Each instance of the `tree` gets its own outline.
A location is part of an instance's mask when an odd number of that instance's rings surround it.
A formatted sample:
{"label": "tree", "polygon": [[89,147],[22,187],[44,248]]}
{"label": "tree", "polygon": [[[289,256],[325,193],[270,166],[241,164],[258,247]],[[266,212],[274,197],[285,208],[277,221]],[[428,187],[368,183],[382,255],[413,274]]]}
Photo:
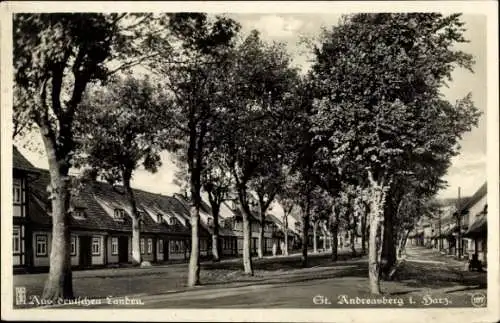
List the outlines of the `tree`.
{"label": "tree", "polygon": [[228,169],[224,167],[223,158],[217,151],[212,151],[212,153],[208,154],[203,169],[201,179],[204,190],[207,192],[212,212],[213,220],[212,249],[212,259],[217,262],[220,261],[220,251],[221,251],[219,235],[219,222],[220,208],[222,203],[229,198],[229,194],[233,185],[233,181],[230,173]]}
{"label": "tree", "polygon": [[321,223],[330,220],[332,212],[331,198],[328,193],[317,186],[311,193],[311,223],[313,227],[313,251],[317,254],[317,231]]}
{"label": "tree", "polygon": [[210,17],[202,13],[173,13],[168,15],[169,19],[167,25],[174,39],[172,43],[176,50],[176,60],[173,64],[169,55],[165,60],[160,58],[150,66],[167,88],[172,99],[172,105],[168,107],[168,117],[170,121],[165,128],[176,128],[175,135],[177,140],[183,144],[182,150],[187,166],[191,205],[190,209],[191,225],[191,250],[187,286],[199,285],[200,262],[199,255],[199,233],[202,177],[207,142],[213,140],[214,127],[219,126],[215,121],[220,117],[222,104],[225,95],[221,80],[226,77],[229,58],[240,26],[234,20],[223,17]]}
{"label": "tree", "polygon": [[277,194],[282,189],[283,179],[281,172],[283,158],[281,158],[282,154],[278,153],[275,158],[270,159],[265,172],[259,176],[254,178],[249,184],[249,189],[256,193],[257,198],[259,221],[259,235],[257,252],[259,258],[263,258],[265,250],[265,240],[264,236],[265,232],[265,227],[266,213],[270,207],[271,203],[274,201]]}
{"label": "tree", "polygon": [[359,203],[360,196],[356,186],[352,185],[344,185],[343,189],[340,193],[339,197],[338,202],[341,208],[340,215],[340,220],[344,227],[348,233],[350,241],[349,242],[351,248],[352,256],[356,257],[355,240],[356,235],[357,237],[358,215],[360,211],[356,204]]}
{"label": "tree", "polygon": [[[361,174],[358,182],[367,184],[369,200],[369,220],[370,228],[369,263],[370,291],[375,294],[380,294],[379,271],[383,243],[385,202],[396,176],[406,173],[405,167],[411,160],[428,158],[445,161],[457,152],[457,142],[463,132],[470,130],[477,122],[477,111],[468,95],[454,106],[444,100],[439,92],[456,66],[471,69],[472,59],[470,55],[454,49],[453,45],[465,41],[462,35],[464,29],[458,15],[447,16],[431,13],[411,13],[407,14],[358,14],[344,18],[339,25],[325,32],[321,45],[316,48],[313,72],[322,89],[321,95],[315,103],[316,113],[314,120],[317,140],[330,165],[345,174]],[[443,153],[434,156],[435,147],[440,147]]]}
{"label": "tree", "polygon": [[137,265],[141,263],[139,223],[141,219],[137,208],[136,201],[131,185],[134,171],[140,166],[151,172],[156,172],[161,163],[159,153],[161,145],[169,140],[164,133],[161,138],[160,107],[165,102],[160,102],[157,94],[159,90],[154,87],[147,78],[142,80],[129,76],[116,78],[107,84],[105,88],[98,88],[89,92],[82,102],[80,111],[77,115],[78,130],[81,145],[79,163],[81,167],[85,168],[87,175],[93,178],[100,177],[114,186],[118,184],[123,185],[124,191],[116,190],[120,193],[126,194],[129,204],[132,221],[132,262]]}
{"label": "tree", "polygon": [[289,232],[288,225],[290,216],[296,206],[295,202],[293,200],[289,200],[284,198],[278,198],[280,204],[282,205],[283,209],[283,222],[284,244],[284,250],[282,251],[284,255],[288,255],[289,246],[289,242],[288,238]]}
{"label": "tree", "polygon": [[284,211],[283,216],[284,247],[283,251],[284,255],[288,255],[288,232],[288,221],[289,217],[297,206],[297,201],[299,197],[296,185],[297,179],[295,178],[296,174],[293,174],[290,167],[285,165],[282,170],[284,182],[282,184],[282,188],[277,196],[277,200],[281,205]]}
{"label": "tree", "polygon": [[285,126],[284,131],[284,135],[286,144],[285,149],[287,157],[285,163],[288,168],[286,178],[287,178],[286,195],[290,199],[294,199],[297,205],[301,209],[302,239],[302,266],[307,268],[308,262],[309,228],[311,221],[311,204],[314,198],[314,191],[320,188],[333,189],[337,181],[333,180],[334,176],[324,176],[324,173],[319,170],[318,163],[313,140],[315,135],[312,131],[311,115],[313,111],[313,105],[314,93],[316,89],[310,75],[306,75],[297,79],[296,85],[293,90],[289,103],[290,108],[287,113],[282,118],[288,122],[282,122]]}
{"label": "tree", "polygon": [[[70,259],[70,235],[68,225],[70,189],[68,172],[72,164],[72,157],[75,152],[74,119],[88,84],[98,81],[104,81],[108,75],[122,69],[139,63],[153,56],[155,46],[165,41],[162,37],[150,37],[150,33],[161,19],[142,14],[79,14],[64,13],[50,14],[15,14],[13,21],[14,45],[14,116],[17,129],[26,129],[37,128],[41,134],[49,164],[52,211],[52,243],[50,259],[50,270],[43,294],[44,299],[73,298],[72,277]],[[147,43],[149,50],[144,50]]]}
{"label": "tree", "polygon": [[290,59],[282,44],[269,45],[262,42],[257,31],[252,31],[236,49],[231,72],[225,76],[229,87],[226,91],[226,105],[225,124],[219,127],[219,135],[226,158],[226,164],[230,169],[234,179],[239,202],[243,217],[243,263],[245,273],[252,275],[253,271],[250,254],[250,221],[253,216],[250,203],[252,198],[251,189],[258,189],[261,217],[259,221],[263,223],[265,211],[273,200],[276,187],[275,183],[268,182],[275,174],[279,173],[280,167],[276,167],[283,156],[283,122],[282,118],[287,107],[284,103],[296,77],[296,71],[289,67]]}

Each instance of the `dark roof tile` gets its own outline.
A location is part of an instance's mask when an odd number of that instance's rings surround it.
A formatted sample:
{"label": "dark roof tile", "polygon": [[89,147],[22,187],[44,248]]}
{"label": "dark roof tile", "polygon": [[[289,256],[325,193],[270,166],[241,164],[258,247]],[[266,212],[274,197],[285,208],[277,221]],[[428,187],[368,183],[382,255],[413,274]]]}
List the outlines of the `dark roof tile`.
{"label": "dark roof tile", "polygon": [[[102,204],[127,207],[128,203],[125,195],[121,194],[112,188],[110,184],[99,182],[85,183],[77,194],[72,200],[72,204],[76,207],[83,207],[86,215],[86,219],[80,220],[70,217],[70,227],[81,229],[112,231],[131,232],[132,219],[127,215],[123,222],[114,220]],[[39,169],[40,176],[31,183],[30,193],[34,197],[30,203],[30,215],[33,222],[39,225],[44,226],[51,224],[51,218],[47,213],[49,195],[47,189],[50,179],[49,174],[47,170]],[[159,209],[164,213],[181,213],[184,217],[186,212],[182,207],[175,205],[175,199],[169,197],[138,190],[134,190],[138,205],[150,205],[154,203],[155,208]],[[189,226],[177,225],[168,225],[164,223],[159,223],[152,219],[150,215],[145,215],[143,225],[142,232],[151,233],[179,234],[186,235],[190,234]]]}
{"label": "dark roof tile", "polygon": [[37,169],[21,154],[17,148],[17,147],[13,146],[13,151],[12,149],[13,157],[13,168],[16,169],[36,173]]}

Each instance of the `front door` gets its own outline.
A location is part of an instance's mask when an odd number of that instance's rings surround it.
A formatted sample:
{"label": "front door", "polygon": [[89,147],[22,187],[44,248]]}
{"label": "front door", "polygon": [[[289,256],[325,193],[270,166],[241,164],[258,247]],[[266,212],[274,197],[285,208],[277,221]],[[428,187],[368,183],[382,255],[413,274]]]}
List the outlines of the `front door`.
{"label": "front door", "polygon": [[128,261],[128,237],[124,236],[120,237],[118,237],[118,262],[121,263],[127,263]]}
{"label": "front door", "polygon": [[82,268],[90,267],[92,263],[91,246],[91,237],[89,236],[80,236],[79,239],[79,263]]}

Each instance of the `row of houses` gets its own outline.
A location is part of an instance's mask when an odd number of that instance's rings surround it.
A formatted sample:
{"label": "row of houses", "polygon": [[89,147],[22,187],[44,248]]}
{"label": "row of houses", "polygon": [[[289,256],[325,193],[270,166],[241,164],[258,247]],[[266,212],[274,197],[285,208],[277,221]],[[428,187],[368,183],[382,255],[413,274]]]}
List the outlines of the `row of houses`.
{"label": "row of houses", "polygon": [[[122,188],[96,181],[83,185],[71,199],[71,214],[69,223],[71,235],[71,265],[78,268],[100,267],[127,264],[132,262],[131,234],[132,230],[131,209]],[[13,261],[14,269],[29,271],[48,267],[51,250],[51,233],[52,227],[50,194],[47,189],[50,179],[48,170],[36,168],[14,147],[13,154]],[[184,261],[189,258],[191,231],[189,217],[189,201],[185,196],[177,194],[169,196],[134,189],[140,220],[140,251],[143,261],[158,263],[169,261]],[[219,224],[219,237],[221,245],[221,257],[235,257],[241,255],[243,250],[242,217],[236,204],[229,200],[221,205]],[[290,238],[289,248],[297,238],[297,233],[292,226],[286,231],[281,220],[276,216],[269,214],[265,223],[265,253],[282,248],[285,230]],[[201,220],[200,237],[200,253],[202,258],[210,258],[214,223],[209,204],[203,201],[200,213]],[[260,223],[257,218],[251,218],[251,249],[253,254],[257,254],[257,247]]]}
{"label": "row of houses", "polygon": [[412,245],[417,245],[435,249],[444,254],[456,257],[458,259],[468,260],[474,263],[478,263],[480,267],[487,267],[487,183],[485,182],[472,196],[458,199],[449,199],[441,201],[440,211],[431,219],[427,218],[422,220],[417,226],[410,236],[410,241]]}

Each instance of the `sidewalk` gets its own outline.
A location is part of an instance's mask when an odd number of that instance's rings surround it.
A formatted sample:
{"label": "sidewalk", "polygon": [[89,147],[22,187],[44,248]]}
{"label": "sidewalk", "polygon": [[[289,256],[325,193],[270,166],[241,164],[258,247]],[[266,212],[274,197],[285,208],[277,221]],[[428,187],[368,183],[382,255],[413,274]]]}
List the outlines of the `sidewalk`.
{"label": "sidewalk", "polygon": [[412,247],[407,250],[418,250],[419,255],[423,255],[431,260],[439,262],[443,262],[453,267],[454,269],[459,270],[468,271],[468,262],[470,260],[466,258],[461,260],[456,259],[455,255],[442,254],[439,250],[435,249],[431,249],[424,247]]}

